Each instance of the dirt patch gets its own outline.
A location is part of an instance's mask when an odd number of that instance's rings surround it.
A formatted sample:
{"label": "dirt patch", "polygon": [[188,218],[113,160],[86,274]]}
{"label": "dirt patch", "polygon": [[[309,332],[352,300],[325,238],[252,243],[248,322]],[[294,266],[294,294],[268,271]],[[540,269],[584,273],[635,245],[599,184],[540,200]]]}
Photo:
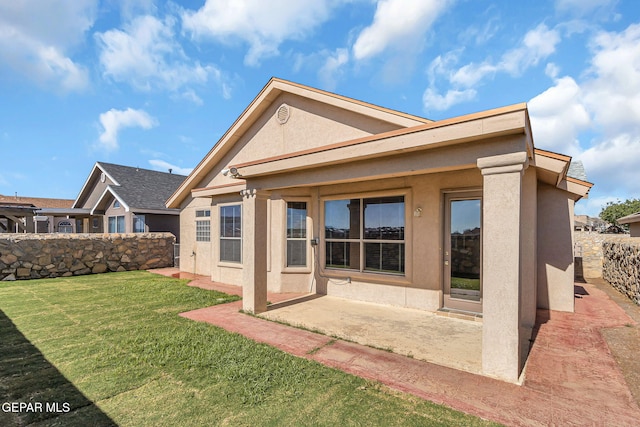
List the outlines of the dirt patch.
{"label": "dirt patch", "polygon": [[603,329],[602,333],[611,351],[623,374],[629,388],[635,399],[636,402],[640,407],[640,307],[626,297],[602,279],[588,279],[589,282],[605,292],[615,302],[634,320],[624,327]]}

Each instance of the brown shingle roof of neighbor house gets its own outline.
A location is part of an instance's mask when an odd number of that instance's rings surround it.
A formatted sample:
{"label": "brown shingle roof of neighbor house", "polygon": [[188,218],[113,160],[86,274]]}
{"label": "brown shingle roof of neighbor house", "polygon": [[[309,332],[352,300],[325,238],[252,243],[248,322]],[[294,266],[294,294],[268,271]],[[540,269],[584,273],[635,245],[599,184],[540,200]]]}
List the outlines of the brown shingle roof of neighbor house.
{"label": "brown shingle roof of neighbor house", "polygon": [[32,205],[38,208],[71,208],[75,200],[69,199],[41,198],[34,197],[12,196],[0,195],[0,204],[27,205]]}

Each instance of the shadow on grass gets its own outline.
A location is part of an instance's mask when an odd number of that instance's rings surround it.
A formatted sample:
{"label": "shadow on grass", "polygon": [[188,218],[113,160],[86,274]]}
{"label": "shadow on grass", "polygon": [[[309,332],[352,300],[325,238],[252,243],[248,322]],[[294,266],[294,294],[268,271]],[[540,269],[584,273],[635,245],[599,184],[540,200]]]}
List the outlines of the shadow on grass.
{"label": "shadow on grass", "polygon": [[[77,389],[57,368],[47,361],[43,354],[20,332],[12,321],[0,309],[0,426],[24,426],[36,423],[40,426],[55,425],[76,426],[116,426],[115,422],[111,419]],[[31,405],[20,408],[21,403]]]}

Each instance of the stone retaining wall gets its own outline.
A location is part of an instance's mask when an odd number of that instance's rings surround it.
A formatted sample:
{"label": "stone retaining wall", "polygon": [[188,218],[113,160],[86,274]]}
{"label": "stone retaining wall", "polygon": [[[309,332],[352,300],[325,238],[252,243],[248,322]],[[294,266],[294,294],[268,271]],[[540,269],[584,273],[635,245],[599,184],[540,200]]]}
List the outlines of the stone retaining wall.
{"label": "stone retaining wall", "polygon": [[603,278],[603,242],[614,242],[623,241],[629,239],[628,235],[603,234],[593,231],[576,231],[574,234],[575,246],[574,255],[576,258],[576,278]]}
{"label": "stone retaining wall", "polygon": [[603,243],[603,278],[621,292],[625,294],[633,301],[637,304],[640,304],[640,238],[629,238],[622,241],[614,242],[607,241]]}
{"label": "stone retaining wall", "polygon": [[0,234],[0,280],[30,279],[120,271],[168,267],[173,265],[173,246],[176,237],[170,233],[138,233],[134,234]]}

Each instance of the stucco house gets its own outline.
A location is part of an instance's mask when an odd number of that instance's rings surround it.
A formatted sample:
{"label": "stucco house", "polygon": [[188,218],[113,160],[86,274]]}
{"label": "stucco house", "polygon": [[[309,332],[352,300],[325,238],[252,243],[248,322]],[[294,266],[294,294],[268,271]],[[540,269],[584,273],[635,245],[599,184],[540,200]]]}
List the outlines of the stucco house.
{"label": "stucco house", "polygon": [[182,270],[210,276],[212,280],[243,286],[243,309],[259,314],[267,309],[266,292],[308,292],[432,311],[444,310],[482,314],[482,370],[485,375],[516,383],[527,357],[537,307],[571,312],[574,308],[573,232],[574,202],[587,195],[592,184],[567,175],[571,157],[536,148],[525,103],[438,121],[433,121],[273,77],[168,200],[167,207],[180,210]]}
{"label": "stucco house", "polygon": [[633,214],[622,217],[616,221],[620,224],[629,224],[630,237],[640,237],[640,212],[638,212]]}
{"label": "stucco house", "polygon": [[178,209],[170,209],[165,206],[165,202],[184,180],[185,176],[176,174],[101,162],[96,162],[72,206],[75,211],[76,232],[96,233],[172,232],[179,240],[180,233]]}

